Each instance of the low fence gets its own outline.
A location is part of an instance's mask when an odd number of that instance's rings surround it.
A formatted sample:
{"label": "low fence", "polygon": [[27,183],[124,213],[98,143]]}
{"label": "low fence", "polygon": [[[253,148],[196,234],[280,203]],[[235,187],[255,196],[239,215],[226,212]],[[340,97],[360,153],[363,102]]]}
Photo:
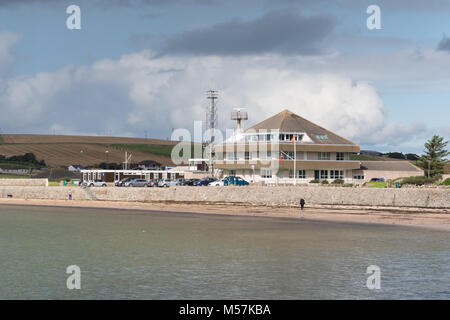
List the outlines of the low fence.
{"label": "low fence", "polygon": [[0,186],[0,199],[9,197],[23,199],[68,199],[70,191],[73,200],[135,201],[147,202],[158,201],[185,202],[240,203],[259,205],[289,206],[298,204],[300,198],[304,198],[307,204],[318,205],[345,205],[368,206],[382,206],[436,208],[450,208],[450,189],[426,188],[401,188],[397,189],[387,188],[351,188],[318,186],[314,187],[292,186],[278,186],[268,187],[264,186],[226,187],[189,187],[151,188],[134,188],[102,187],[94,188],[68,187],[28,187]]}

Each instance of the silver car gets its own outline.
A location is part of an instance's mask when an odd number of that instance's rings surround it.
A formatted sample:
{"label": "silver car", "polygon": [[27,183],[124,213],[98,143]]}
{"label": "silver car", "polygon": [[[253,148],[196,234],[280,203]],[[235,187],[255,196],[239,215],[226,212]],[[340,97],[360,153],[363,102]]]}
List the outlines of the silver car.
{"label": "silver car", "polygon": [[149,182],[147,180],[143,179],[133,179],[125,183],[125,186],[130,187],[148,187]]}
{"label": "silver car", "polygon": [[163,179],[158,182],[158,187],[164,187],[175,186],[177,185],[177,181],[170,179]]}
{"label": "silver car", "polygon": [[89,187],[106,187],[107,185],[105,181],[99,180],[88,180],[83,182],[83,185]]}

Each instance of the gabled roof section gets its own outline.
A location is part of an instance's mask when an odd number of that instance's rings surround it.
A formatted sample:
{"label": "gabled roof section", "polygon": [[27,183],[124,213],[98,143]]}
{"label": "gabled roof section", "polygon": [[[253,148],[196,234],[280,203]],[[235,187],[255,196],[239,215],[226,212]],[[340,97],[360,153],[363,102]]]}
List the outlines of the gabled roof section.
{"label": "gabled roof section", "polygon": [[356,145],[355,143],[336,134],[306,119],[301,117],[294,113],[286,109],[279,113],[257,124],[246,130],[246,131],[253,130],[257,131],[262,130],[278,130],[281,132],[304,132],[312,139],[314,144],[335,144]]}

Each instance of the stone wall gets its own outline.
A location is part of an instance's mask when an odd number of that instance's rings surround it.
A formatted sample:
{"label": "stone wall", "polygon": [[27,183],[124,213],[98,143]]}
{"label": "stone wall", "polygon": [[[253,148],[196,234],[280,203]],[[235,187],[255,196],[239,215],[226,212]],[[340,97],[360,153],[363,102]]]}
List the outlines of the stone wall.
{"label": "stone wall", "polygon": [[15,179],[0,179],[0,186],[48,186],[48,179],[22,179],[16,178],[18,179],[13,178]]}
{"label": "stone wall", "polygon": [[314,186],[307,187],[297,186],[275,186],[271,187],[263,186],[237,187],[232,186],[224,187],[181,187],[159,188],[129,188],[107,187],[99,188],[61,187],[28,187],[0,186],[0,198],[12,197],[22,199],[67,199],[70,191],[74,200],[142,201],[209,202],[232,203],[242,203],[260,205],[279,205],[284,206],[297,205],[301,197],[305,199],[307,204],[318,205],[349,205],[372,206],[419,207],[428,208],[450,208],[450,188],[403,188],[397,189],[389,188],[354,188]]}

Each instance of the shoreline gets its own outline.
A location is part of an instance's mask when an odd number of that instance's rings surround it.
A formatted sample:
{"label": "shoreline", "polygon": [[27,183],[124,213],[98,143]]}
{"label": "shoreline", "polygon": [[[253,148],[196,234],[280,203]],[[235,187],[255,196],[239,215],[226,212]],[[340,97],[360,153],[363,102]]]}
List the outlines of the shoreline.
{"label": "shoreline", "polygon": [[327,206],[321,206],[307,207],[302,211],[297,207],[252,205],[248,204],[210,203],[138,202],[120,201],[86,200],[51,200],[29,199],[7,199],[1,198],[0,205],[65,207],[70,208],[98,208],[139,211],[143,212],[147,211],[225,215],[255,217],[290,218],[303,220],[342,223],[354,223],[423,228],[434,230],[450,232],[450,212],[446,210],[429,210],[418,208],[394,208],[366,207],[356,208],[352,206],[335,206],[331,208]]}

